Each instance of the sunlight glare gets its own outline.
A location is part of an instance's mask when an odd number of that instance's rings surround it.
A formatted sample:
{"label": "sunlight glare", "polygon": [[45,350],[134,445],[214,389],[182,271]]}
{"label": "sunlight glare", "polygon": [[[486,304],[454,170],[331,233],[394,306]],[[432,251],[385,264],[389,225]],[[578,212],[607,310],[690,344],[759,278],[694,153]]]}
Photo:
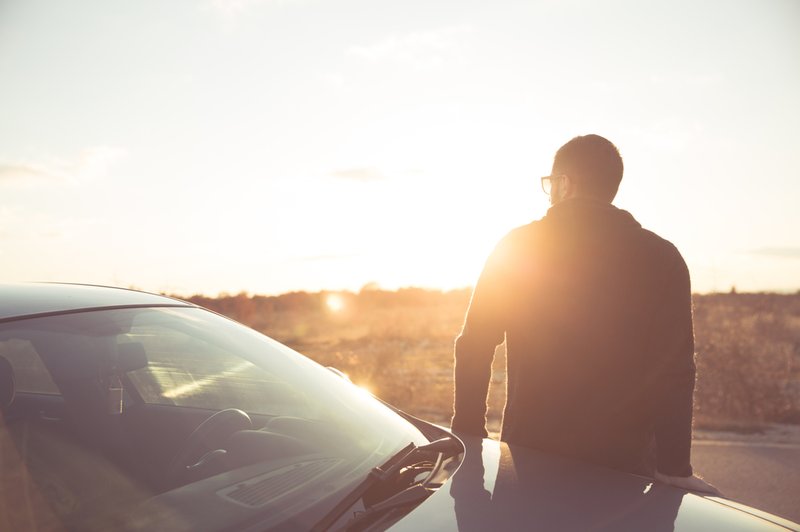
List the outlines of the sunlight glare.
{"label": "sunlight glare", "polygon": [[[233,376],[246,371],[253,367],[252,363],[245,361],[232,368],[219,374],[209,376],[186,383],[181,385],[173,386],[163,391],[161,395],[166,398],[175,399],[180,397],[189,396],[205,389],[213,385],[221,379]],[[155,374],[156,379],[164,390],[165,387],[162,381],[165,377],[173,377],[165,373],[159,372]],[[187,375],[191,378],[194,377]]]}
{"label": "sunlight glare", "polygon": [[335,313],[337,313],[343,310],[345,305],[343,298],[341,296],[334,294],[327,296],[326,303],[328,309]]}
{"label": "sunlight glare", "polygon": [[356,384],[355,387],[357,388],[358,392],[369,397],[373,397],[374,395],[373,391],[368,387],[366,385],[360,384]]}

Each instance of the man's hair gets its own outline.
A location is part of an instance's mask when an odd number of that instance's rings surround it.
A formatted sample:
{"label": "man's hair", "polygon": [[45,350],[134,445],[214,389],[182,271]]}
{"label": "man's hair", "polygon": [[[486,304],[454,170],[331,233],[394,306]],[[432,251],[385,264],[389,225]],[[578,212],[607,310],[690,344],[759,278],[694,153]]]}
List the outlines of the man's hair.
{"label": "man's hair", "polygon": [[587,195],[610,202],[614,199],[623,175],[623,162],[619,152],[615,145],[603,137],[593,134],[573,138],[561,147],[556,153],[554,160],[554,166],[575,181]]}

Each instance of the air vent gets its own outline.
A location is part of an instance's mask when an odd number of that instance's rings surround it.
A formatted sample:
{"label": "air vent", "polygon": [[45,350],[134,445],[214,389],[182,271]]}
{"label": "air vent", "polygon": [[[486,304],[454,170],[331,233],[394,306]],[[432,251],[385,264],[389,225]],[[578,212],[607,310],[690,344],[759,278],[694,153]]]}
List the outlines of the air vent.
{"label": "air vent", "polygon": [[342,461],[334,459],[327,459],[301,462],[287,466],[233,485],[217,492],[220,496],[238,504],[252,508],[261,507],[282,497],[298,489],[331,469]]}

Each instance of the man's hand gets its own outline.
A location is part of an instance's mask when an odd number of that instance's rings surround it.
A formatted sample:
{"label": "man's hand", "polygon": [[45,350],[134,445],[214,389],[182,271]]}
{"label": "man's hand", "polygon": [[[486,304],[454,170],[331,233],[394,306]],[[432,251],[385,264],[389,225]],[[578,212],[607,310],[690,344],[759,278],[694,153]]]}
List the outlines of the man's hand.
{"label": "man's hand", "polygon": [[717,488],[695,475],[687,477],[682,477],[665,475],[656,471],[655,475],[655,479],[660,482],[676,487],[690,491],[708,494],[720,497],[724,497]]}

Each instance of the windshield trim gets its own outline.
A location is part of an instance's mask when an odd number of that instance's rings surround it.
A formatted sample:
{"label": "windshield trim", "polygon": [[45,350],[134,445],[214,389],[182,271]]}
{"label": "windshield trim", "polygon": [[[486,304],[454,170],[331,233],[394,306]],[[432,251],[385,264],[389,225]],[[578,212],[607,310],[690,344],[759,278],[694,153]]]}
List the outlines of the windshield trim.
{"label": "windshield trim", "polygon": [[211,312],[211,310],[188,303],[166,303],[160,304],[156,303],[138,304],[129,304],[121,305],[90,307],[75,309],[62,310],[39,313],[26,314],[12,317],[0,318],[0,324],[9,323],[31,319],[41,318],[100,311],[130,309],[161,308],[199,308]]}

